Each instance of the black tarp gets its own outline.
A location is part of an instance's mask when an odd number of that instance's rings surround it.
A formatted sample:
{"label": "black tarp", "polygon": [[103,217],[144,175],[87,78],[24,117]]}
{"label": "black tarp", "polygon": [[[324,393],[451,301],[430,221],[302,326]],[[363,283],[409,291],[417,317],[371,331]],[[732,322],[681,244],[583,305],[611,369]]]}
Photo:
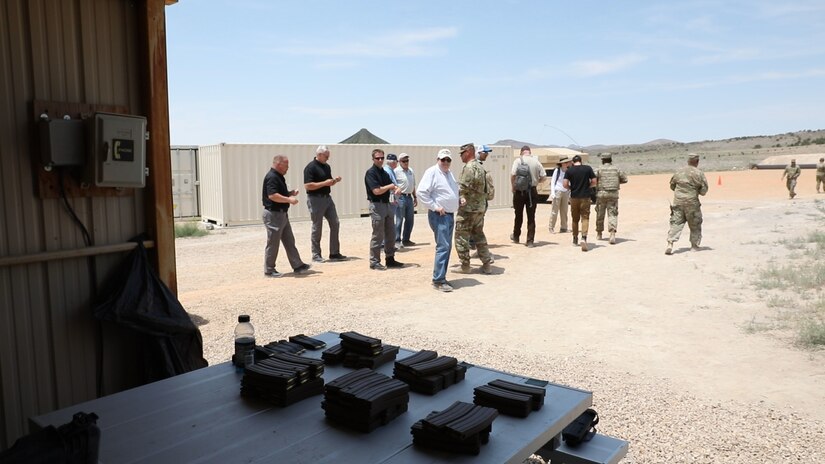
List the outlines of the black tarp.
{"label": "black tarp", "polygon": [[136,238],[137,246],[126,258],[111,280],[110,291],[94,309],[94,315],[97,319],[123,327],[134,333],[139,355],[137,365],[131,366],[139,370],[139,383],[148,383],[191,371],[209,365],[203,357],[203,346],[201,333],[171,290],[163,283],[149,263],[142,238]]}

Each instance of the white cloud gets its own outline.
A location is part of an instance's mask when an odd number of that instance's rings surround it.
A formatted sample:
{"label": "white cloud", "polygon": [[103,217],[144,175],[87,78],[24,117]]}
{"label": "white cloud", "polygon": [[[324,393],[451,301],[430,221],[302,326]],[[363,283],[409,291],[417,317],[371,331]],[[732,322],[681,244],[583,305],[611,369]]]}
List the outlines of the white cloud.
{"label": "white cloud", "polygon": [[429,56],[443,53],[443,49],[437,45],[438,42],[455,37],[459,34],[456,27],[441,27],[439,28],[426,28],[365,37],[353,40],[345,40],[332,43],[298,43],[275,48],[275,51],[295,55],[320,56],[362,57]]}
{"label": "white cloud", "polygon": [[570,67],[573,73],[583,76],[594,76],[618,72],[646,60],[646,57],[636,54],[628,54],[610,59],[600,60],[590,60],[574,62]]}

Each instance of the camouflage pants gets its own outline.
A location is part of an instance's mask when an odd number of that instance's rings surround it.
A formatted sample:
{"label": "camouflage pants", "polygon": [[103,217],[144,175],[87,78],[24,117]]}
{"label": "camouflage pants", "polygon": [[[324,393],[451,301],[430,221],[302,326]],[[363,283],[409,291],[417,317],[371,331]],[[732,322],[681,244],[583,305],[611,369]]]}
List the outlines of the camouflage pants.
{"label": "camouflage pants", "polygon": [[618,220],[618,195],[616,194],[604,192],[599,192],[597,197],[596,210],[596,232],[600,233],[604,231],[604,225],[605,215],[607,215],[608,221],[608,232],[616,232]]}
{"label": "camouflage pants", "polygon": [[686,221],[690,231],[690,241],[692,246],[698,247],[701,244],[702,234],[701,228],[703,219],[700,205],[677,205],[671,206],[670,226],[667,241],[672,242],[678,241],[684,226]]}
{"label": "camouflage pants", "polygon": [[823,189],[824,191],[825,189],[825,175],[821,175],[817,174],[816,177],[816,188],[817,192],[820,192],[820,186],[822,183]]}
{"label": "camouflage pants", "polygon": [[462,264],[470,262],[470,240],[472,240],[478,252],[478,256],[484,264],[490,263],[492,259],[483,229],[485,212],[460,212],[456,215],[455,228],[455,249]]}
{"label": "camouflage pants", "polygon": [[797,183],[797,179],[795,178],[788,178],[786,181],[786,186],[789,192],[789,195],[792,199],[795,195],[796,197],[795,188]]}

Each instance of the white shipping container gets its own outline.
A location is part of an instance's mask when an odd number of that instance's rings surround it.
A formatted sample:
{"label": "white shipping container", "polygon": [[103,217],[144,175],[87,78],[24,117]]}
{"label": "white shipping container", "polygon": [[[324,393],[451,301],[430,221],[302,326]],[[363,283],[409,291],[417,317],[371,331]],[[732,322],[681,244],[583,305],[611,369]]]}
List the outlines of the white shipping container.
{"label": "white shipping container", "polygon": [[199,217],[198,184],[198,169],[197,165],[198,153],[198,146],[172,146],[171,151],[173,214],[175,218]]}
{"label": "white shipping container", "polygon": [[[202,220],[221,226],[228,226],[261,223],[263,178],[270,168],[275,154],[289,157],[289,170],[285,176],[288,188],[299,190],[299,203],[289,208],[290,220],[309,220],[309,214],[306,204],[306,192],[303,187],[303,170],[314,157],[318,144],[225,144],[202,146],[198,149],[200,212]],[[331,154],[329,161],[333,176],[341,176],[343,181],[332,187],[332,195],[339,217],[357,217],[368,213],[368,206],[364,176],[372,164],[371,153],[374,148],[381,148],[387,154],[410,154],[410,167],[414,170],[417,183],[426,169],[435,164],[437,152],[442,148],[449,148],[453,154],[452,170],[457,179],[463,166],[458,153],[458,146],[410,145],[327,144]],[[493,150],[484,165],[492,174],[496,190],[496,198],[490,203],[491,208],[512,206],[509,171],[512,163],[512,146],[490,146]],[[418,212],[424,212],[424,208],[419,205]]]}

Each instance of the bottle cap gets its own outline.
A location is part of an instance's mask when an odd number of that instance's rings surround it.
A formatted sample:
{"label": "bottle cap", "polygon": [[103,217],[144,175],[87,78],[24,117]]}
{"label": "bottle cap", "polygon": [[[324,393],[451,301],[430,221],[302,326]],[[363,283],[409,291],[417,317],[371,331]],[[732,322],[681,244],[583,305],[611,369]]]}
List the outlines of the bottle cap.
{"label": "bottle cap", "polygon": [[238,322],[242,323],[245,322],[249,322],[250,320],[250,316],[248,315],[239,315],[238,318]]}

